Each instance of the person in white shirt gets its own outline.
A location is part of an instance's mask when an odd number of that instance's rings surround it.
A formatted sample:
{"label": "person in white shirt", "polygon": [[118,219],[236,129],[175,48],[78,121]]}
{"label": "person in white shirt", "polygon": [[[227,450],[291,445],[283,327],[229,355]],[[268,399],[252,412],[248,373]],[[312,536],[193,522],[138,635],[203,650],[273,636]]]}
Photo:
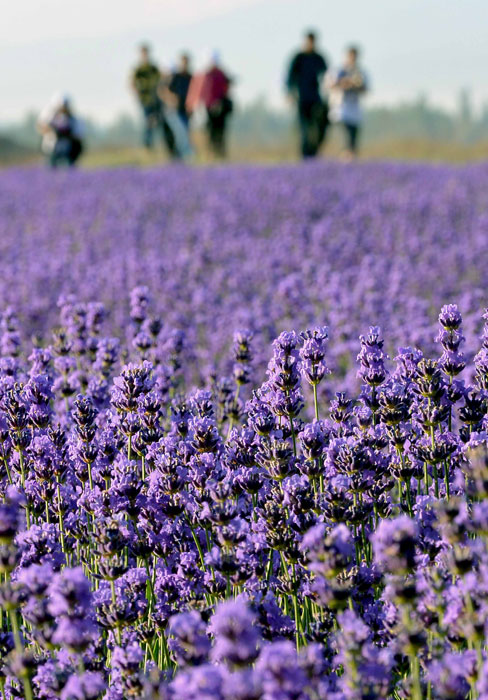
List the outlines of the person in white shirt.
{"label": "person in white shirt", "polygon": [[69,98],[65,96],[55,95],[47,106],[40,114],[37,123],[37,128],[42,136],[41,148],[47,157],[50,165],[54,168],[63,163],[73,167],[83,151],[82,139],[84,133],[81,121],[73,113]]}
{"label": "person in white shirt", "polygon": [[349,160],[357,155],[359,133],[363,119],[363,112],[361,104],[361,98],[368,89],[368,82],[365,74],[358,64],[359,51],[357,47],[352,46],[347,49],[344,65],[337,71],[331,73],[327,78],[327,84],[330,90],[330,116],[333,121],[343,124],[346,132],[346,155]]}

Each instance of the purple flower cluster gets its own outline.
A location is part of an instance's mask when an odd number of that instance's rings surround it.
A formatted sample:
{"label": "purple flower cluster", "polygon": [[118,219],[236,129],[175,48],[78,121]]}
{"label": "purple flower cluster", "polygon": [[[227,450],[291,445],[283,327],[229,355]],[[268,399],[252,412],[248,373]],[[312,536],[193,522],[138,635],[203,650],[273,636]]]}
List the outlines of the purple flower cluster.
{"label": "purple flower cluster", "polygon": [[[0,207],[9,220],[0,244],[5,263],[0,289],[7,304],[0,314],[0,700],[359,700],[374,699],[488,700],[488,312],[482,312],[486,271],[485,168],[429,172],[415,166],[360,165],[349,169],[313,164],[299,169],[215,169],[202,180],[200,171],[88,173],[7,172]],[[21,184],[30,186],[30,197],[19,197]],[[431,314],[440,310],[437,335]],[[371,180],[381,189],[371,197]],[[461,304],[442,305],[454,296]]]}
{"label": "purple flower cluster", "polygon": [[[448,300],[457,300],[463,312],[467,355],[478,350],[475,343],[488,280],[487,223],[485,197],[488,169],[484,166],[459,167],[364,163],[350,168],[334,163],[311,163],[303,166],[261,167],[221,167],[213,169],[125,170],[47,174],[43,169],[3,171],[0,195],[0,253],[3,265],[0,279],[2,354],[14,352],[21,342],[40,341],[58,322],[56,305],[60,297],[102,302],[109,312],[106,343],[99,350],[98,365],[109,363],[119,347],[112,337],[120,338],[125,349],[129,328],[131,344],[143,350],[160,322],[165,345],[190,385],[202,383],[214,371],[228,375],[239,365],[231,350],[236,330],[245,329],[253,334],[253,369],[259,378],[269,359],[268,346],[284,330],[327,325],[330,329],[326,365],[333,372],[327,383],[322,382],[319,392],[356,391],[354,358],[358,355],[358,337],[374,324],[380,326],[385,336],[385,353],[392,356],[398,346],[420,346],[430,355],[436,348],[431,328],[439,310]],[[84,335],[103,320],[103,308],[92,303],[80,316],[75,308],[69,320]],[[64,367],[76,393],[80,380]],[[321,349],[312,342],[311,359]],[[147,310],[152,303],[153,317],[147,323]],[[318,361],[313,371],[328,372]],[[20,324],[8,309],[21,314]]]}
{"label": "purple flower cluster", "polygon": [[[486,696],[488,609],[488,392],[484,358],[488,328],[483,330],[477,355],[463,355],[463,321],[456,305],[443,306],[439,318],[439,350],[428,357],[420,348],[403,348],[390,360],[379,327],[360,337],[357,393],[338,392],[327,402],[316,390],[329,382],[327,327],[281,333],[274,341],[264,383],[256,384],[252,333],[236,331],[227,376],[214,371],[198,389],[187,386],[181,337],[167,335],[153,313],[148,291],[138,287],[131,296],[132,329],[126,340],[104,336],[104,307],[62,299],[59,323],[42,348],[24,349],[23,343],[6,344],[0,370],[0,642],[4,660],[0,672],[2,700],[18,696],[51,700],[198,699],[245,700],[353,700],[396,697],[461,699]],[[18,325],[9,311],[10,327]]]}

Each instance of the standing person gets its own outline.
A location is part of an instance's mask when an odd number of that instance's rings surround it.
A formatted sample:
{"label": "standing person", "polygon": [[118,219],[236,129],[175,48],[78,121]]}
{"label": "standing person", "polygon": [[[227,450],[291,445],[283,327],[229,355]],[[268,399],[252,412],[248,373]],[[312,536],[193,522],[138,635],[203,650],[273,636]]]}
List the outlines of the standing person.
{"label": "standing person", "polygon": [[328,107],[320,92],[320,84],[327,69],[327,64],[323,56],[316,49],[316,34],[310,30],[305,36],[303,49],[294,56],[289,67],[287,82],[287,89],[292,99],[297,103],[299,124],[301,136],[301,152],[303,159],[316,156],[324,140],[328,121]]}
{"label": "standing person", "polygon": [[177,70],[173,72],[169,82],[168,89],[176,97],[177,103],[177,111],[178,115],[187,128],[189,127],[189,114],[186,105],[187,98],[192,76],[190,69],[190,59],[188,54],[184,53],[180,57],[180,62]]}
{"label": "standing person", "polygon": [[193,154],[193,150],[190,139],[189,124],[189,114],[186,107],[186,101],[192,76],[189,69],[189,56],[186,54],[182,54],[179,67],[171,72],[161,83],[159,91],[159,95],[163,103],[165,116],[167,122],[173,133],[178,153],[183,158],[189,157]]}
{"label": "standing person", "polygon": [[352,46],[347,49],[343,67],[330,77],[327,81],[331,91],[331,115],[333,120],[343,124],[346,134],[346,143],[345,160],[352,160],[357,156],[358,139],[363,118],[363,112],[361,106],[361,97],[368,89],[368,82],[365,74],[358,64],[359,51],[357,47]]}
{"label": "standing person", "polygon": [[220,58],[218,52],[213,52],[208,63],[206,70],[194,76],[190,84],[186,104],[188,110],[190,114],[201,104],[205,106],[207,114],[207,127],[209,146],[213,154],[219,158],[224,158],[226,154],[226,131],[229,117],[233,110],[233,103],[229,96],[231,80],[220,66]]}
{"label": "standing person", "polygon": [[140,48],[140,59],[131,76],[131,84],[140,104],[144,118],[143,143],[147,149],[152,149],[154,131],[160,129],[170,155],[176,158],[178,154],[173,133],[165,118],[163,103],[159,95],[159,90],[162,77],[158,66],[151,60],[149,47],[144,43]]}
{"label": "standing person", "polygon": [[82,140],[83,132],[82,122],[74,115],[69,97],[55,96],[47,107],[41,113],[37,122],[37,129],[42,135],[42,149],[48,158],[50,165],[54,168],[64,163],[71,167],[75,165],[83,150]]}

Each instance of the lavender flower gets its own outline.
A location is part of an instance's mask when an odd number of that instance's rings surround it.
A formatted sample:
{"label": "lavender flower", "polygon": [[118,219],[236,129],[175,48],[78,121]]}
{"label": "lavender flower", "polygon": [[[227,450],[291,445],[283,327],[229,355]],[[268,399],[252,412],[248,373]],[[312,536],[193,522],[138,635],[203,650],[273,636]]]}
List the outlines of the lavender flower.
{"label": "lavender flower", "polygon": [[384,570],[394,574],[401,574],[412,570],[415,564],[416,547],[418,535],[417,524],[407,516],[401,516],[392,520],[382,520],[372,537],[373,550],[376,563]]}
{"label": "lavender flower", "polygon": [[255,626],[256,618],[242,601],[237,600],[223,603],[218,607],[210,622],[210,630],[215,637],[215,642],[210,656],[215,660],[227,662],[231,665],[239,666],[251,663],[257,657],[259,636]]}
{"label": "lavender flower", "polygon": [[[346,169],[330,162],[301,168],[182,170],[73,172],[69,187],[39,169],[4,171],[0,197],[2,258],[0,336],[0,696],[7,698],[140,700],[274,700],[486,697],[486,636],[488,628],[488,327],[480,306],[486,290],[486,175],[483,168],[437,168],[435,178],[426,166],[367,164]],[[441,307],[436,345],[431,314]],[[373,186],[385,196],[370,197]]]}

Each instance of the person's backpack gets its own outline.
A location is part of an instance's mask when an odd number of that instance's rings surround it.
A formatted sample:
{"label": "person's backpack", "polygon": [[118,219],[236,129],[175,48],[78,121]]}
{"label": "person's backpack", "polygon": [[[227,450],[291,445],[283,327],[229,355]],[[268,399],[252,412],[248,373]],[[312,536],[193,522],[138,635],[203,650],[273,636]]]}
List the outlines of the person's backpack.
{"label": "person's backpack", "polygon": [[233,102],[229,97],[226,96],[222,98],[221,103],[221,112],[223,116],[225,116],[230,115],[233,111],[234,107]]}

